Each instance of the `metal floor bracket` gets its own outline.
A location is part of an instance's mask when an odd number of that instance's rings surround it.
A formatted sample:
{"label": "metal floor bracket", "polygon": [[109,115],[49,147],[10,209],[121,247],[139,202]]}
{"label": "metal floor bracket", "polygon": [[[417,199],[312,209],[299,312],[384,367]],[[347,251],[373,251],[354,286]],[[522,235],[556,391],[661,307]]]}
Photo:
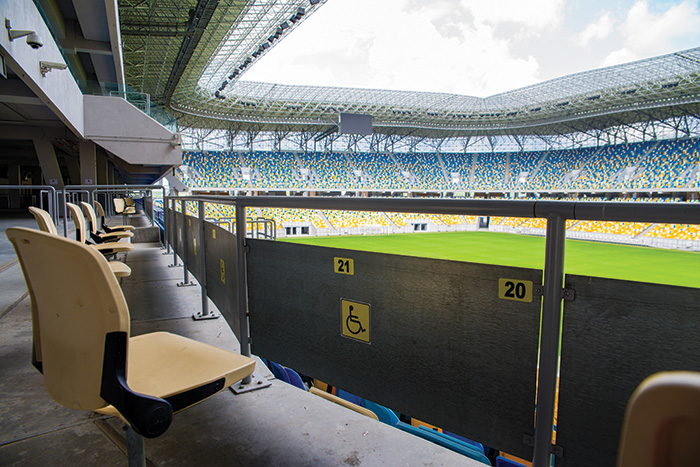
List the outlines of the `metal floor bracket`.
{"label": "metal floor bracket", "polygon": [[177,287],[184,287],[193,286],[197,285],[195,283],[191,281],[187,283],[183,282],[177,283]]}
{"label": "metal floor bracket", "polygon": [[168,268],[181,267],[182,267],[182,264],[172,264],[168,265]]}
{"label": "metal floor bracket", "polygon": [[195,313],[192,316],[194,320],[200,320],[217,319],[221,316],[220,314],[213,311],[209,311],[209,313],[205,315],[200,311]]}
{"label": "metal floor bracket", "polygon": [[256,371],[251,375],[251,381],[249,384],[245,384],[241,381],[229,387],[236,394],[240,394],[257,390],[265,388],[271,386],[272,382],[261,376],[261,374]]}

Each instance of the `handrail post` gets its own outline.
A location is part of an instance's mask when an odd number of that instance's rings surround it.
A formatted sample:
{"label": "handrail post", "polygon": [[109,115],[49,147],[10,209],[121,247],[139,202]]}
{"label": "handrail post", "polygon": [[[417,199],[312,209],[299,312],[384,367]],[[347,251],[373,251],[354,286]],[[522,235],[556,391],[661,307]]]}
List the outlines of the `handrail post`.
{"label": "handrail post", "polygon": [[214,319],[219,317],[219,315],[210,310],[209,306],[207,290],[206,257],[205,213],[204,201],[198,199],[197,203],[198,207],[199,226],[200,246],[199,244],[200,278],[201,296],[202,302],[201,311],[193,315],[193,319],[197,320],[206,319]]}
{"label": "handrail post", "polygon": [[67,193],[65,185],[61,191],[62,192],[63,204],[63,231],[64,237],[67,237]]}
{"label": "handrail post", "polygon": [[540,356],[538,378],[536,421],[534,442],[533,467],[549,467],[551,463],[553,429],[556,398],[556,389],[558,382],[558,372],[560,341],[560,329],[562,316],[563,283],[565,240],[566,234],[565,223],[566,219],[558,213],[551,213],[547,218],[542,316],[540,339]]}
{"label": "handrail post", "polygon": [[[235,205],[236,237],[237,261],[237,280],[238,306],[240,329],[240,339],[241,355],[251,357],[250,338],[248,316],[247,273],[246,268],[246,206],[237,201]],[[251,380],[250,376],[243,380],[243,384],[249,384]]]}
{"label": "handrail post", "polygon": [[181,228],[182,242],[182,246],[183,278],[183,282],[177,284],[178,287],[192,286],[195,284],[189,280],[188,263],[188,245],[186,232],[187,230],[187,218],[186,212],[187,208],[186,201],[183,197],[180,201],[182,216],[182,224]]}
{"label": "handrail post", "polygon": [[163,197],[163,213],[164,217],[163,221],[164,233],[164,246],[166,251],[162,254],[166,255],[170,253],[170,227],[168,219],[168,204],[169,200],[166,199],[165,194]]}
{"label": "handrail post", "polygon": [[171,205],[171,209],[173,218],[172,223],[170,230],[173,258],[173,264],[168,267],[177,267],[178,265],[177,254],[175,246],[176,245],[177,225],[176,218],[175,203],[176,203],[175,199],[170,199],[169,201]]}

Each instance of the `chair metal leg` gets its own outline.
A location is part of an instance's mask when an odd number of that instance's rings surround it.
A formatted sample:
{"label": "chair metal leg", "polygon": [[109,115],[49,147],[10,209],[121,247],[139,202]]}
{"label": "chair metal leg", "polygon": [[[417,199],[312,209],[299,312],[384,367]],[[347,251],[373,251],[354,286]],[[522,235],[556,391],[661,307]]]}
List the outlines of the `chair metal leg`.
{"label": "chair metal leg", "polygon": [[145,454],[145,447],[144,438],[133,430],[131,426],[127,425],[126,437],[127,441],[128,462],[130,467],[146,467]]}

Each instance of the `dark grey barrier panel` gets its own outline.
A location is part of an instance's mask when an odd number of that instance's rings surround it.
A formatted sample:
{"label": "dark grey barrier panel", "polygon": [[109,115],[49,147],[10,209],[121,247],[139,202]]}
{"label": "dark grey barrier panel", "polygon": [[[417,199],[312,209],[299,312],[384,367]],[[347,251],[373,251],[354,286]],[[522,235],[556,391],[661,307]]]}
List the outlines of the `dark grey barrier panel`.
{"label": "dark grey barrier panel", "polygon": [[[406,414],[525,458],[532,458],[532,449],[524,444],[523,435],[533,435],[540,296],[529,303],[498,298],[500,278],[541,283],[542,271],[317,247],[260,240],[248,240],[248,281],[251,335],[254,353]],[[341,335],[344,327],[367,338],[369,342]],[[354,302],[353,314],[341,307],[341,298]],[[368,304],[370,317],[365,318]]]}
{"label": "dark grey barrier panel", "polygon": [[182,228],[182,218],[183,214],[179,212],[175,212],[174,215],[175,219],[172,225],[174,229],[175,237],[173,244],[173,246],[179,257],[182,258],[183,254],[183,241],[185,233]]}
{"label": "dark grey barrier panel", "polygon": [[186,225],[187,256],[187,262],[186,266],[189,272],[200,282],[202,278],[201,273],[201,261],[199,255],[202,255],[202,240],[200,236],[199,218],[187,214],[185,221]]}
{"label": "dark grey barrier panel", "polygon": [[700,289],[567,275],[565,286],[575,291],[575,301],[564,301],[558,420],[556,444],[563,448],[564,458],[557,460],[557,466],[615,466],[624,412],[630,396],[643,379],[655,372],[669,370],[685,370],[700,371],[700,340],[698,336]]}
{"label": "dark grey barrier panel", "polygon": [[224,317],[238,339],[241,340],[240,331],[240,322],[237,305],[238,301],[237,285],[237,271],[236,267],[237,261],[236,236],[228,231],[209,222],[204,222],[205,229],[207,293]]}

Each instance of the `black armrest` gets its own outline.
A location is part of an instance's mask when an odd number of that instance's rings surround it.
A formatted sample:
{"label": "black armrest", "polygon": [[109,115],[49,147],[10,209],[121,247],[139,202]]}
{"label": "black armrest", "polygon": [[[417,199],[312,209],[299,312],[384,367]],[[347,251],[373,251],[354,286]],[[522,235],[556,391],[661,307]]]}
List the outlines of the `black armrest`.
{"label": "black armrest", "polygon": [[94,233],[90,230],[89,233],[90,238],[94,243],[99,244],[104,243],[105,241],[105,239]]}
{"label": "black armrest", "polygon": [[168,428],[173,418],[173,409],[170,403],[163,399],[134,392],[128,386],[126,380],[126,350],[128,337],[126,332],[112,332],[106,334],[105,341],[103,370],[100,396],[117,409],[137,433],[147,438],[152,438],[162,435]]}

